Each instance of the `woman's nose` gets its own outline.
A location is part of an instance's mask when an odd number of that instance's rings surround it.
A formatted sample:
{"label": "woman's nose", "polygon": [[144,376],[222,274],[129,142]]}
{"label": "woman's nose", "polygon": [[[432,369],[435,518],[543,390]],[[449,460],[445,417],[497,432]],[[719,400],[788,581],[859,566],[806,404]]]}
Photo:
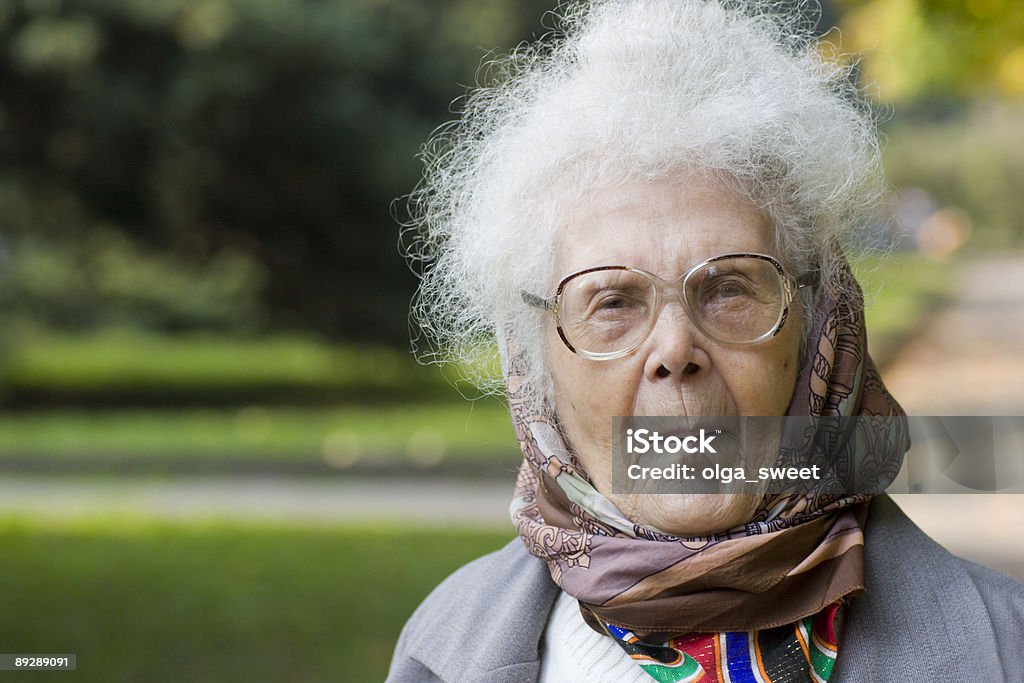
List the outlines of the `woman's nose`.
{"label": "woman's nose", "polygon": [[699,342],[700,336],[680,301],[669,301],[661,310],[648,341],[649,354],[645,362],[645,372],[650,380],[680,379],[684,377],[698,374],[710,365],[710,358]]}

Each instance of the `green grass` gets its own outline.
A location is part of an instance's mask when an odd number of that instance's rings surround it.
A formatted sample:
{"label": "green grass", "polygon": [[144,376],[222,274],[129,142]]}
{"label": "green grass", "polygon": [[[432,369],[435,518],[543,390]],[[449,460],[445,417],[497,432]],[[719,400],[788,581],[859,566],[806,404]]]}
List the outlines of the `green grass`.
{"label": "green grass", "polygon": [[[466,401],[445,377],[437,368],[420,366],[405,350],[330,345],[311,337],[281,336],[258,339],[237,339],[206,334],[163,335],[121,330],[66,336],[36,334],[10,341],[0,384],[15,402],[27,395],[45,396],[57,405],[49,409],[0,414],[0,458],[23,457],[115,459],[163,457],[230,460],[321,461],[344,466],[359,460],[389,458],[430,464],[445,458],[484,458],[517,450],[506,408],[494,400]],[[289,407],[297,396],[313,397],[310,407]],[[158,399],[170,406],[144,408],[133,405],[133,396],[146,405]],[[220,398],[208,407],[175,407],[178,398],[186,405],[203,404],[212,396]],[[128,408],[99,408],[111,395]]]}
{"label": "green grass", "polygon": [[[107,522],[58,524],[0,518],[0,644],[7,653],[76,653],[79,668],[73,679],[111,683],[122,681],[379,681],[384,679],[396,637],[414,608],[441,579],[466,561],[502,546],[512,535],[511,531],[410,531],[370,528],[318,528]],[[31,680],[68,680],[68,673],[32,673]]]}
{"label": "green grass", "polygon": [[124,458],[161,456],[233,459],[257,458],[284,461],[324,460],[341,466],[362,459],[397,457],[428,464],[444,458],[485,458],[517,449],[507,409],[495,399],[470,402],[402,405],[352,406],[310,409],[250,407],[232,410],[130,411],[51,411],[0,416],[0,463],[5,456],[39,456],[71,458],[81,455]]}
{"label": "green grass", "polygon": [[151,398],[159,396],[197,400],[251,396],[255,392],[287,401],[302,395],[350,398],[390,398],[454,395],[455,391],[436,368],[420,366],[405,349],[332,345],[310,336],[280,336],[240,338],[204,333],[157,334],[131,330],[112,329],[78,334],[35,333],[6,340],[5,352],[0,358],[0,385],[16,402],[19,396],[43,395],[61,400],[87,400],[113,396]]}

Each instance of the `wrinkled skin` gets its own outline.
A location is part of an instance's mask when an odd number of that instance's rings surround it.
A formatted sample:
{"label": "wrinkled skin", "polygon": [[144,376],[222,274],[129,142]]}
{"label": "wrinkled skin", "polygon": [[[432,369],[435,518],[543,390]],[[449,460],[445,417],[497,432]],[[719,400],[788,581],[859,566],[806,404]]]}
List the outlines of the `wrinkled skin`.
{"label": "wrinkled skin", "polygon": [[[785,415],[797,378],[802,320],[799,306],[791,305],[789,318],[778,335],[756,345],[729,345],[709,339],[693,326],[679,300],[667,301],[649,337],[632,354],[610,361],[593,361],[573,353],[560,340],[552,317],[545,331],[546,356],[555,387],[555,407],[569,442],[599,490],[633,521],[669,533],[694,536],[723,531],[750,520],[758,503],[757,496],[737,494],[699,495],[614,494],[611,486],[612,416],[690,416]],[[757,252],[775,256],[770,222],[764,212],[720,183],[703,177],[686,176],[652,182],[637,182],[593,191],[567,206],[555,244],[555,282],[569,272],[600,265],[636,266],[665,278],[675,278],[699,261],[728,252]]]}

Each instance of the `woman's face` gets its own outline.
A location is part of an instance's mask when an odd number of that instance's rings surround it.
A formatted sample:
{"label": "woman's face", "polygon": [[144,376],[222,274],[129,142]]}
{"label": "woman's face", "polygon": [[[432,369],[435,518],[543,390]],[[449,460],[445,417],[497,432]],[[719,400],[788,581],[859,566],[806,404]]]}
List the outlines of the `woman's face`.
{"label": "woman's face", "polygon": [[[546,354],[555,387],[555,406],[568,440],[598,489],[634,522],[679,535],[701,535],[722,531],[750,520],[758,501],[754,495],[612,494],[612,417],[617,416],[718,416],[785,415],[797,378],[802,316],[798,306],[792,306],[787,322],[779,334],[757,345],[732,345],[713,341],[694,327],[678,299],[667,300],[648,338],[630,355],[610,361],[592,361],[570,351],[559,339],[553,318],[545,332]],[[638,182],[592,192],[569,206],[556,239],[555,278],[593,266],[614,265],[634,266],[672,280],[698,262],[724,253],[753,252],[773,255],[771,222],[757,207],[712,179],[687,176],[653,182]]]}

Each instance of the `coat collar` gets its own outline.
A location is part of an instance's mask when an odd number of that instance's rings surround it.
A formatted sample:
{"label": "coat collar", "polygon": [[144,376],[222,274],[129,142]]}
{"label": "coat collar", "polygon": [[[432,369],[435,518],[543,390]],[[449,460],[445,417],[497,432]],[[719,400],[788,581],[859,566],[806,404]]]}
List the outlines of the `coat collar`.
{"label": "coat collar", "polygon": [[[999,663],[990,656],[994,648],[977,648],[976,643],[995,643],[995,632],[984,603],[964,564],[920,531],[887,495],[873,500],[865,530],[866,592],[852,601],[832,682],[895,680],[924,683],[939,680],[1000,680]],[[540,670],[540,642],[559,589],[551,580],[545,563],[527,554],[520,540],[515,538],[507,547],[461,570],[449,582],[449,594],[437,597],[450,603],[442,618],[417,633],[407,652],[445,681],[483,680],[492,681],[536,681]]]}

